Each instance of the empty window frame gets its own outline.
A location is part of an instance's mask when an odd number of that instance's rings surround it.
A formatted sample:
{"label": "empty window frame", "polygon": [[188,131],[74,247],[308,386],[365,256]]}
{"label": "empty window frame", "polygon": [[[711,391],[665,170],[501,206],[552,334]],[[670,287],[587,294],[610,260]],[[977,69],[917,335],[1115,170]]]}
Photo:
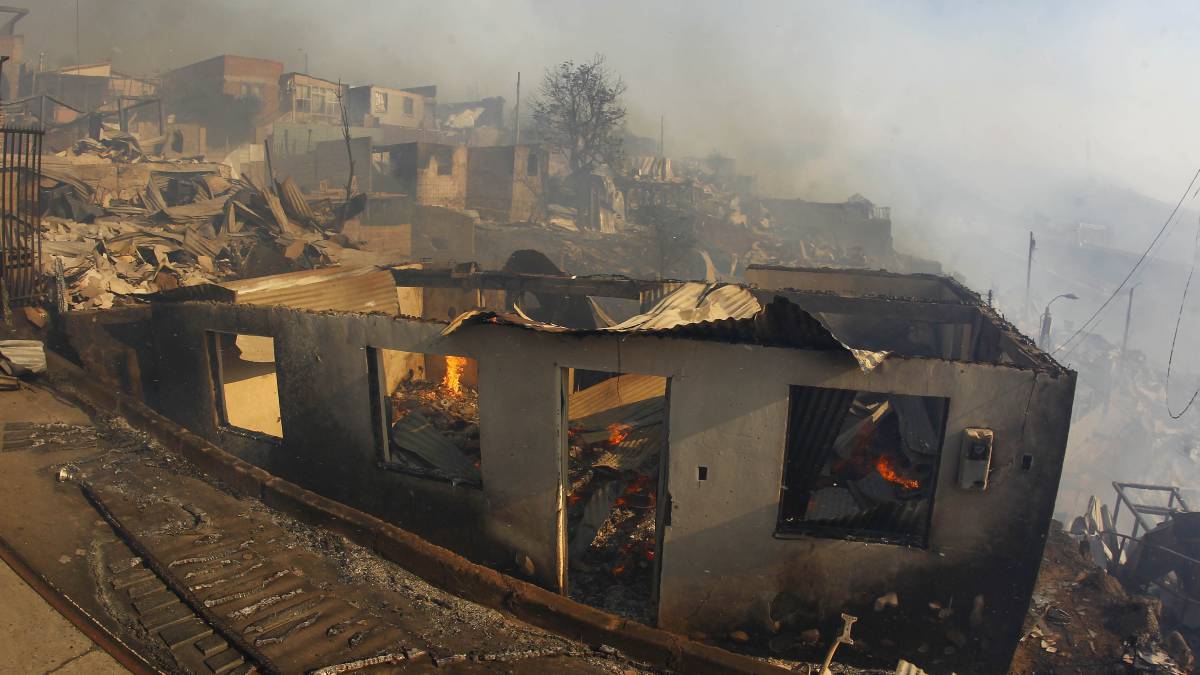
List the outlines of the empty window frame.
{"label": "empty window frame", "polygon": [[414,113],[414,100],[410,97],[404,97],[403,102],[403,113],[408,116],[412,116]]}
{"label": "empty window frame", "polygon": [[382,113],[387,111],[388,107],[388,93],[381,91],[372,91],[373,113]]}
{"label": "empty window frame", "polygon": [[273,338],[264,336],[208,332],[207,340],[214,387],[218,421],[224,427],[277,441],[282,439],[280,404]]}
{"label": "empty window frame", "polygon": [[527,176],[536,176],[539,172],[539,158],[536,152],[531,152],[527,155],[526,166],[526,170]]}
{"label": "empty window frame", "polygon": [[949,399],[863,392],[849,390],[795,386],[790,391],[784,475],[777,527],[778,535],[798,534],[926,546]]}
{"label": "empty window frame", "polygon": [[482,487],[477,361],[466,357],[417,353],[381,348],[368,348],[367,353],[373,417],[381,463],[384,468],[422,477],[475,487]]}
{"label": "empty window frame", "polygon": [[454,155],[453,148],[447,147],[435,147],[432,151],[432,160],[436,163],[437,169],[436,173],[440,176],[447,176],[452,175],[454,166]]}

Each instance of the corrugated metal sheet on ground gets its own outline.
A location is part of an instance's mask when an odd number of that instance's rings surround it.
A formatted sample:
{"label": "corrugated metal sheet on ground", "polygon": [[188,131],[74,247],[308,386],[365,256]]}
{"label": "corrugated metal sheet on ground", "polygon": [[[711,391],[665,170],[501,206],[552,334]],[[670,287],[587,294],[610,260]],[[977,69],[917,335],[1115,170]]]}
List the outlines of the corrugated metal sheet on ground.
{"label": "corrugated metal sheet on ground", "polygon": [[34,340],[2,340],[0,344],[0,357],[13,365],[12,374],[39,373],[46,371],[46,360],[43,342]]}
{"label": "corrugated metal sheet on ground", "polygon": [[[580,410],[574,407],[568,407],[570,427],[578,439],[589,444],[601,443],[611,439],[615,429],[624,436],[619,442],[613,445],[592,461],[593,465],[599,466],[603,465],[618,471],[636,471],[662,450],[665,439],[665,390],[655,395],[635,402],[600,408],[593,412],[597,402],[611,403],[613,399],[604,400],[600,397],[592,397],[592,405],[582,408],[588,415],[580,415]],[[654,385],[650,383],[643,386],[645,393],[653,393]],[[601,387],[617,378],[614,378],[580,393]]]}
{"label": "corrugated metal sheet on ground", "polygon": [[609,426],[616,424],[625,425],[630,428],[659,424],[663,420],[665,397],[658,397],[605,410],[585,417],[576,417],[572,412],[569,425],[587,442],[596,442],[609,437]]}
{"label": "corrugated metal sheet on ground", "polygon": [[220,286],[235,293],[235,302],[240,304],[275,305],[318,311],[329,310],[364,313],[379,312],[396,315],[399,310],[395,281],[389,271],[371,267],[330,267],[242,280],[223,282]]}
{"label": "corrugated metal sheet on ground", "polygon": [[633,429],[620,443],[603,453],[592,461],[592,466],[604,466],[619,472],[633,471],[638,472],[650,462],[662,449],[664,444],[664,425],[660,423]]}
{"label": "corrugated metal sheet on ground", "polygon": [[450,476],[459,476],[465,479],[476,481],[480,479],[480,472],[457,446],[444,437],[425,417],[416,412],[411,412],[397,421],[391,432],[392,439],[399,447],[415,456],[435,469]]}

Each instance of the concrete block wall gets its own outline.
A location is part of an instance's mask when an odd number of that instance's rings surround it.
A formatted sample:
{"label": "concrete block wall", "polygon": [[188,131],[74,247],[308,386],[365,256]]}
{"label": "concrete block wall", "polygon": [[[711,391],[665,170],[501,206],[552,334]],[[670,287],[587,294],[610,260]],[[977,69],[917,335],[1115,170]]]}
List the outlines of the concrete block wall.
{"label": "concrete block wall", "polygon": [[[407,318],[309,313],[285,308],[206,303],[156,304],[152,311],[161,373],[159,405],[166,415],[256,464],[310,489],[382,517],[481,562],[511,570],[515,558],[530,557],[538,583],[557,590],[566,587],[563,369],[569,367],[670,377],[666,486],[661,496],[670,500],[670,523],[663,536],[658,623],[680,633],[752,629],[784,604],[823,634],[835,630],[843,610],[865,617],[855,629],[870,640],[920,629],[942,635],[951,626],[963,634],[962,646],[938,661],[961,672],[999,672],[1007,666],[1034,582],[1061,472],[1074,385],[1074,373],[893,356],[864,373],[848,355],[637,335],[564,336],[493,324],[470,326],[443,336],[443,324]],[[928,548],[810,537],[778,538],[775,533],[791,384],[942,397],[950,399]],[[379,469],[367,384],[366,347],[467,356],[478,360],[483,489],[452,486]],[[211,380],[203,334],[211,329],[274,336],[284,438],[276,445],[218,427],[210,388],[194,386]],[[955,483],[962,429],[978,425],[996,431],[991,483],[986,491],[961,490]],[[897,592],[902,607],[892,614],[874,614],[872,603],[887,592]],[[951,623],[933,623],[929,602],[957,608]],[[697,481],[697,466],[707,466],[708,480]]]}

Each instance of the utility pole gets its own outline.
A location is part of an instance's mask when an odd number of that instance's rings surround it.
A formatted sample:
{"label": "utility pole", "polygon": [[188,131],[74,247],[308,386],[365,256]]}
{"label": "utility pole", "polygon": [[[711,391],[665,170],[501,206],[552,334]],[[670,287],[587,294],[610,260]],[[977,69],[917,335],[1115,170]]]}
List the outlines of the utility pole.
{"label": "utility pole", "polygon": [[515,138],[514,145],[520,145],[520,87],[521,75],[519,70],[517,74],[516,91],[516,102],[514,116]]}
{"label": "utility pole", "polygon": [[1128,337],[1131,322],[1133,295],[1137,284],[1130,286],[1128,293],[1128,301],[1122,342],[1121,346],[1119,364],[1120,362],[1120,372],[1124,375],[1125,369]]}
{"label": "utility pole", "polygon": [[1028,316],[1031,305],[1030,286],[1031,276],[1032,260],[1036,246],[1036,242],[1032,230],[1029,233],[1029,242],[1027,262],[1027,267],[1024,310],[1023,313]]}
{"label": "utility pole", "polygon": [[660,115],[660,133],[659,156],[665,158],[665,137],[664,133],[665,125],[665,117],[662,115]]}

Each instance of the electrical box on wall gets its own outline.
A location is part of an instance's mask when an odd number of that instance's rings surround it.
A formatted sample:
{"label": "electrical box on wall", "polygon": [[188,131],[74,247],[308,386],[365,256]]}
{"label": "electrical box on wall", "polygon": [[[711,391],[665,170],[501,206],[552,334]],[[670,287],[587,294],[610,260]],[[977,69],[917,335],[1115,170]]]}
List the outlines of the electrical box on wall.
{"label": "electrical box on wall", "polygon": [[959,466],[959,487],[963,489],[982,490],[987,488],[988,476],[992,455],[994,435],[993,430],[980,428],[968,428],[964,430]]}

